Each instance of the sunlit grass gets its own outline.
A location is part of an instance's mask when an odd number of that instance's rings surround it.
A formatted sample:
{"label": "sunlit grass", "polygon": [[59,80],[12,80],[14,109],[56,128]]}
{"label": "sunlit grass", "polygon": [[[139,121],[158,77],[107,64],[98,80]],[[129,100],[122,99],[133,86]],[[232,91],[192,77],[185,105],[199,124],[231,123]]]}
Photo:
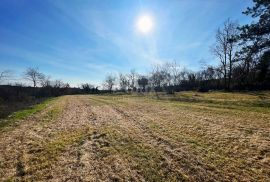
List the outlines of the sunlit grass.
{"label": "sunlit grass", "polygon": [[[27,136],[22,141],[27,150],[21,154],[19,160],[11,166],[9,162],[3,162],[1,167],[8,167],[17,166],[17,175],[22,175],[17,179],[23,179],[31,181],[48,180],[55,179],[55,173],[59,175],[57,179],[87,180],[136,181],[240,181],[244,180],[255,181],[265,181],[269,172],[269,126],[270,114],[268,105],[257,105],[262,101],[269,102],[269,92],[243,93],[233,93],[211,92],[207,93],[189,92],[180,92],[171,97],[160,92],[158,99],[155,94],[101,95],[84,95],[59,97],[56,101],[48,101],[49,107],[43,108],[44,114],[36,120],[38,124],[27,132]],[[71,176],[69,169],[73,171],[78,176]],[[20,127],[12,133],[17,136]],[[4,133],[7,139],[12,138],[8,133]],[[13,175],[9,174],[5,179]],[[40,116],[38,111],[36,116]],[[62,113],[60,118],[58,113]]]}

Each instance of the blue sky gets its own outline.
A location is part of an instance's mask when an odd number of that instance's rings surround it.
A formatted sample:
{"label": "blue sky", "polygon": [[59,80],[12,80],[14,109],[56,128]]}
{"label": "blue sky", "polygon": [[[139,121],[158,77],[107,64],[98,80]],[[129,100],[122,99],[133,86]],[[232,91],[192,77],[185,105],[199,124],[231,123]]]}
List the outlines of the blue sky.
{"label": "blue sky", "polygon": [[[150,0],[35,0],[0,0],[0,70],[7,69],[13,70],[18,78],[27,67],[39,67],[40,71],[54,78],[70,82],[73,86],[85,82],[100,84],[108,73],[126,72],[134,68],[140,73],[145,73],[151,70],[152,65],[174,60],[181,65],[193,70],[199,70],[201,59],[208,64],[218,64],[208,49],[214,42],[216,29],[228,18],[236,20],[241,24],[249,23],[250,19],[241,13],[248,6],[252,5],[251,0]],[[149,34],[143,34],[137,31],[136,24],[137,18],[145,14],[150,15],[154,22],[154,28]]]}

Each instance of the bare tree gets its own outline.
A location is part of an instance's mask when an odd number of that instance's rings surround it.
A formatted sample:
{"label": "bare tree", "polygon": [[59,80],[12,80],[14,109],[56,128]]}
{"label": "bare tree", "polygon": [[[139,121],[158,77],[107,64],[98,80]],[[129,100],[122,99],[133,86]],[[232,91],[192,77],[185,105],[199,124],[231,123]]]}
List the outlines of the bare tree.
{"label": "bare tree", "polygon": [[121,73],[119,75],[119,85],[122,91],[123,89],[125,91],[129,85],[129,81],[126,75],[125,75]]}
{"label": "bare tree", "polygon": [[163,64],[165,65],[154,65],[152,68],[152,70],[150,78],[152,85],[155,87],[161,88],[163,86],[170,85],[171,81],[171,75],[168,68],[167,64]]}
{"label": "bare tree", "polygon": [[165,86],[170,86],[172,83],[172,78],[171,69],[172,63],[168,62],[166,63],[161,66],[161,70],[160,73],[163,77],[164,78],[163,83],[162,85]]}
{"label": "bare tree", "polygon": [[135,69],[132,69],[128,75],[129,81],[129,83],[130,89],[134,90],[135,89],[135,85],[137,74]]}
{"label": "bare tree", "polygon": [[52,84],[53,87],[56,88],[64,88],[65,87],[65,83],[61,80],[57,79],[59,80],[54,80]]}
{"label": "bare tree", "polygon": [[42,87],[50,87],[51,85],[51,83],[50,76],[46,76],[44,75],[45,76],[40,79],[40,83]]}
{"label": "bare tree", "polygon": [[161,87],[161,80],[164,78],[161,78],[160,69],[161,71],[160,65],[153,65],[151,74],[150,78],[152,86],[155,87]]}
{"label": "bare tree", "polygon": [[10,78],[12,73],[10,70],[2,70],[4,71],[0,71],[0,84],[4,81]]}
{"label": "bare tree", "polygon": [[213,66],[209,66],[204,70],[204,74],[205,80],[213,80],[215,77],[215,68]]}
{"label": "bare tree", "polygon": [[144,76],[140,76],[140,78],[138,80],[138,84],[141,88],[142,86],[142,91],[145,92],[145,88],[148,84],[148,79]]}
{"label": "bare tree", "polygon": [[[216,33],[216,41],[215,45],[211,48],[212,53],[219,59],[222,66],[222,73],[224,76],[224,82],[225,88],[230,88],[233,65],[236,44],[235,38],[238,32],[237,31],[238,24],[228,19],[224,24],[222,29],[219,28]],[[229,82],[227,85],[227,80],[229,77]]]}
{"label": "bare tree", "polygon": [[233,65],[236,61],[236,55],[238,46],[237,43],[237,38],[236,38],[239,33],[238,29],[237,27],[239,26],[238,23],[234,22],[231,22],[229,19],[227,23],[225,23],[225,28],[223,29],[227,32],[228,38],[228,58],[229,64],[228,81],[228,87],[230,90],[232,77]]}
{"label": "bare tree", "polygon": [[179,74],[180,78],[180,80],[187,80],[188,79],[188,75],[189,71],[184,67],[180,72]]}
{"label": "bare tree", "polygon": [[114,75],[110,74],[111,75],[106,76],[106,78],[103,85],[104,85],[104,87],[110,91],[111,93],[114,85],[115,85],[116,77]]}
{"label": "bare tree", "polygon": [[67,89],[70,88],[70,84],[68,83],[64,83],[63,88]]}
{"label": "bare tree", "polygon": [[44,74],[40,73],[38,68],[27,68],[27,69],[24,74],[26,80],[28,80],[32,82],[34,87],[37,87],[37,84],[41,82],[41,80],[44,80],[44,76],[45,78]]}
{"label": "bare tree", "polygon": [[196,80],[196,73],[190,71],[187,76],[188,80],[191,84],[195,84]]}
{"label": "bare tree", "polygon": [[89,93],[94,87],[95,86],[89,83],[84,83],[86,84],[81,84],[81,88],[87,93]]}
{"label": "bare tree", "polygon": [[173,62],[165,64],[165,67],[167,67],[170,74],[170,78],[173,85],[179,85],[181,81],[180,71],[181,73],[180,65],[175,62],[177,61],[173,61]]}

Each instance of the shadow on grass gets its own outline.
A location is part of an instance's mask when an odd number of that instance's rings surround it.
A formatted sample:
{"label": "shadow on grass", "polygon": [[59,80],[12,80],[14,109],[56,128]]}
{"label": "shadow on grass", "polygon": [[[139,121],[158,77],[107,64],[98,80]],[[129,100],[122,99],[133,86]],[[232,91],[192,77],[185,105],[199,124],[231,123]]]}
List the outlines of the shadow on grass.
{"label": "shadow on grass", "polygon": [[0,129],[12,123],[12,121],[23,119],[30,115],[40,111],[46,107],[47,103],[51,100],[53,99],[49,98],[42,98],[44,99],[39,99],[33,100],[26,102],[1,102],[0,105]]}
{"label": "shadow on grass", "polygon": [[14,101],[0,101],[0,119],[4,119],[6,118],[13,113],[17,111],[18,111],[31,108],[32,107],[35,105],[40,103],[44,101],[46,99],[30,99],[32,100],[18,102]]}

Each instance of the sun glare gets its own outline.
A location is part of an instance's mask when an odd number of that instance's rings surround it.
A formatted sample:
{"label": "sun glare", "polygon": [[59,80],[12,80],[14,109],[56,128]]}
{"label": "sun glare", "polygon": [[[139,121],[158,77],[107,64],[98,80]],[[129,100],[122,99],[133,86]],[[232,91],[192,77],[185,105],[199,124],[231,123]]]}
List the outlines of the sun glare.
{"label": "sun glare", "polygon": [[137,28],[140,32],[145,34],[150,32],[153,28],[153,20],[151,16],[147,15],[142,15],[144,16],[140,16],[137,21]]}

